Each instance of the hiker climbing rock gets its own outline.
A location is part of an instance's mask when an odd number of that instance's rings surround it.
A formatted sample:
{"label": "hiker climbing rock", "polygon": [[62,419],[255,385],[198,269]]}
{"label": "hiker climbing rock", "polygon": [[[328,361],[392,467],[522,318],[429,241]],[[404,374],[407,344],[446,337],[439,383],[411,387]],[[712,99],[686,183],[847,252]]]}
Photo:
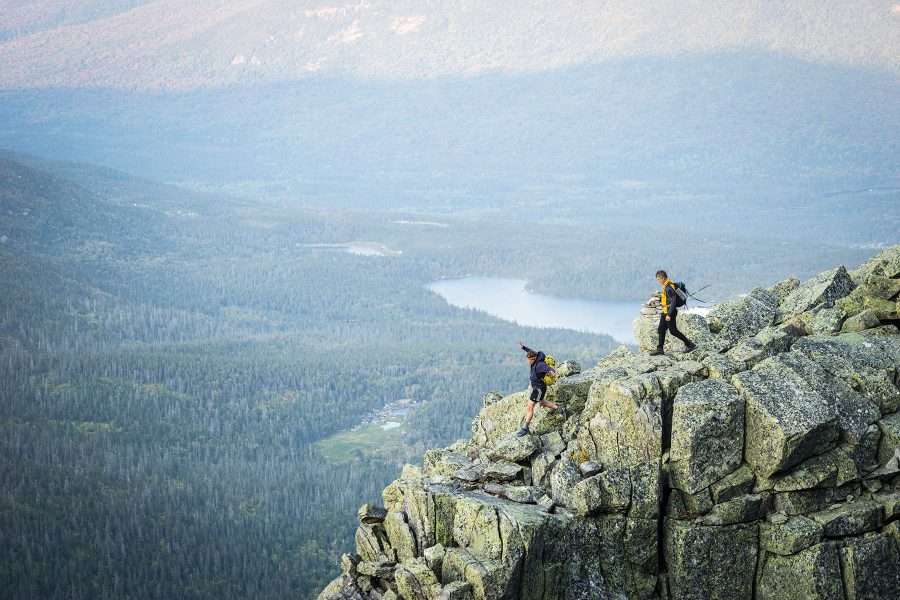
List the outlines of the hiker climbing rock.
{"label": "hiker climbing rock", "polygon": [[683,342],[686,347],[686,352],[690,352],[696,349],[696,345],[677,329],[676,321],[679,307],[685,305],[687,296],[686,292],[679,285],[672,281],[664,270],[658,270],[655,278],[662,288],[660,296],[662,307],[658,329],[658,344],[656,349],[649,354],[654,355],[664,355],[664,346],[667,329],[675,337]]}
{"label": "hiker climbing rock", "polygon": [[526,352],[526,358],[530,366],[530,390],[526,408],[526,413],[524,425],[519,430],[516,435],[520,437],[529,434],[529,427],[533,417],[534,409],[537,404],[549,409],[558,410],[563,418],[568,418],[565,408],[545,399],[548,385],[555,380],[556,372],[546,361],[547,357],[543,352],[531,350],[519,341],[520,348]]}

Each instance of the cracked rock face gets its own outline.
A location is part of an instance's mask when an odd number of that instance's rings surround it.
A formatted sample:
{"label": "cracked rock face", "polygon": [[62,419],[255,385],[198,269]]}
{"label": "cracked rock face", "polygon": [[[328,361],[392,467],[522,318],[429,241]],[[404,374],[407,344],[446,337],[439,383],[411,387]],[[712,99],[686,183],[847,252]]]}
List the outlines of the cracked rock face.
{"label": "cracked rock face", "polygon": [[850,273],[841,266],[804,282],[790,279],[718,306],[702,324],[703,347],[691,355],[648,356],[620,348],[589,369],[573,369],[550,390],[569,410],[569,418],[538,408],[529,436],[515,438],[526,394],[489,394],[473,422],[471,439],[425,453],[422,469],[409,466],[383,492],[384,507],[365,505],[360,509],[355,551],[342,557],[342,574],[320,594],[320,600],[480,599],[737,599],[900,599],[900,334],[895,306],[900,292],[900,246],[886,250]]}
{"label": "cracked rock face", "polygon": [[741,465],[744,442],[744,401],[733,386],[720,380],[710,379],[689,384],[678,390],[673,403],[672,434],[669,458],[669,470],[672,486],[690,493],[695,493],[706,488],[736,470]]}

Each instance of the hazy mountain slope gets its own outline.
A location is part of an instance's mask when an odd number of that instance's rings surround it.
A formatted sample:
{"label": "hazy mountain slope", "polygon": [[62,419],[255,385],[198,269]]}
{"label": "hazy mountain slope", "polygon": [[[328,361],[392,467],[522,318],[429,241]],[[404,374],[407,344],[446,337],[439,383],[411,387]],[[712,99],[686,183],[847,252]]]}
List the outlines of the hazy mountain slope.
{"label": "hazy mountain slope", "polygon": [[4,0],[3,10],[0,14],[0,39],[16,37],[63,26],[90,22],[129,10],[141,4],[145,4],[153,0],[80,0],[76,3],[69,0]]}
{"label": "hazy mountain slope", "polygon": [[894,75],[785,59],[777,55],[725,53],[720,55],[630,59],[543,73],[384,83],[317,78],[289,84],[169,94],[77,90],[0,92],[0,144],[45,156],[92,161],[167,181],[221,181],[267,180],[258,194],[396,206],[483,206],[487,197],[492,203],[521,204],[561,198],[593,207],[598,197],[684,198],[684,194],[752,192],[757,198],[795,196],[896,185],[896,157],[900,152],[900,88]]}
{"label": "hazy mountain slope", "polygon": [[[295,80],[316,72],[403,79],[441,75],[544,70],[625,57],[743,49],[774,52],[816,61],[900,70],[900,7],[895,0],[866,0],[851,2],[805,0],[788,4],[761,1],[717,3],[677,0],[639,4],[624,0],[597,2],[531,0],[508,5],[488,2],[393,2],[365,1],[336,4],[282,0],[208,0],[186,3],[180,0],[93,2],[74,14],[54,0],[25,4],[16,2],[0,24],[8,39],[0,45],[0,86],[9,88],[63,86],[174,88]],[[59,24],[59,28],[40,30],[50,24]]]}

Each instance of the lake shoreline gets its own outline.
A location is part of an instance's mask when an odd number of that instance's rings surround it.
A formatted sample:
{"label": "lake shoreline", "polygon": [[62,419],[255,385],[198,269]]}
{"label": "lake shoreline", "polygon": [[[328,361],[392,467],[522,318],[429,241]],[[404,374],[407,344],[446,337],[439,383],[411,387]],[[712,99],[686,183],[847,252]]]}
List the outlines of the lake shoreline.
{"label": "lake shoreline", "polygon": [[451,306],[477,310],[498,318],[524,326],[544,328],[557,328],[610,336],[620,343],[634,345],[635,341],[632,329],[632,322],[638,315],[642,301],[602,301],[573,299],[537,293],[528,289],[528,281],[523,279],[488,277],[465,277],[461,278],[443,279],[429,283],[425,287],[440,296]]}

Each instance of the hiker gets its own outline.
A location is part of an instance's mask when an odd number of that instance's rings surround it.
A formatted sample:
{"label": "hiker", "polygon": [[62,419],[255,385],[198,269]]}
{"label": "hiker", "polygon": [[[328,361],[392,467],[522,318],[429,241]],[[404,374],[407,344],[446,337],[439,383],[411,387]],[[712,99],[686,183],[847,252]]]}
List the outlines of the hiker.
{"label": "hiker", "polygon": [[546,408],[558,410],[563,419],[568,418],[565,408],[545,399],[547,388],[545,377],[549,375],[555,377],[556,373],[545,361],[546,356],[543,352],[531,350],[519,341],[520,348],[526,352],[526,358],[530,366],[530,392],[526,407],[525,424],[517,431],[516,436],[521,437],[529,433],[529,427],[533,417],[535,405],[539,404]]}
{"label": "hiker", "polygon": [[677,307],[684,304],[684,296],[680,296],[676,285],[668,276],[665,270],[658,270],[655,278],[662,288],[661,296],[662,310],[658,327],[658,347],[649,355],[663,355],[665,339],[667,330],[675,337],[683,342],[686,347],[685,352],[690,352],[696,349],[696,345],[677,329],[676,321],[678,312]]}

